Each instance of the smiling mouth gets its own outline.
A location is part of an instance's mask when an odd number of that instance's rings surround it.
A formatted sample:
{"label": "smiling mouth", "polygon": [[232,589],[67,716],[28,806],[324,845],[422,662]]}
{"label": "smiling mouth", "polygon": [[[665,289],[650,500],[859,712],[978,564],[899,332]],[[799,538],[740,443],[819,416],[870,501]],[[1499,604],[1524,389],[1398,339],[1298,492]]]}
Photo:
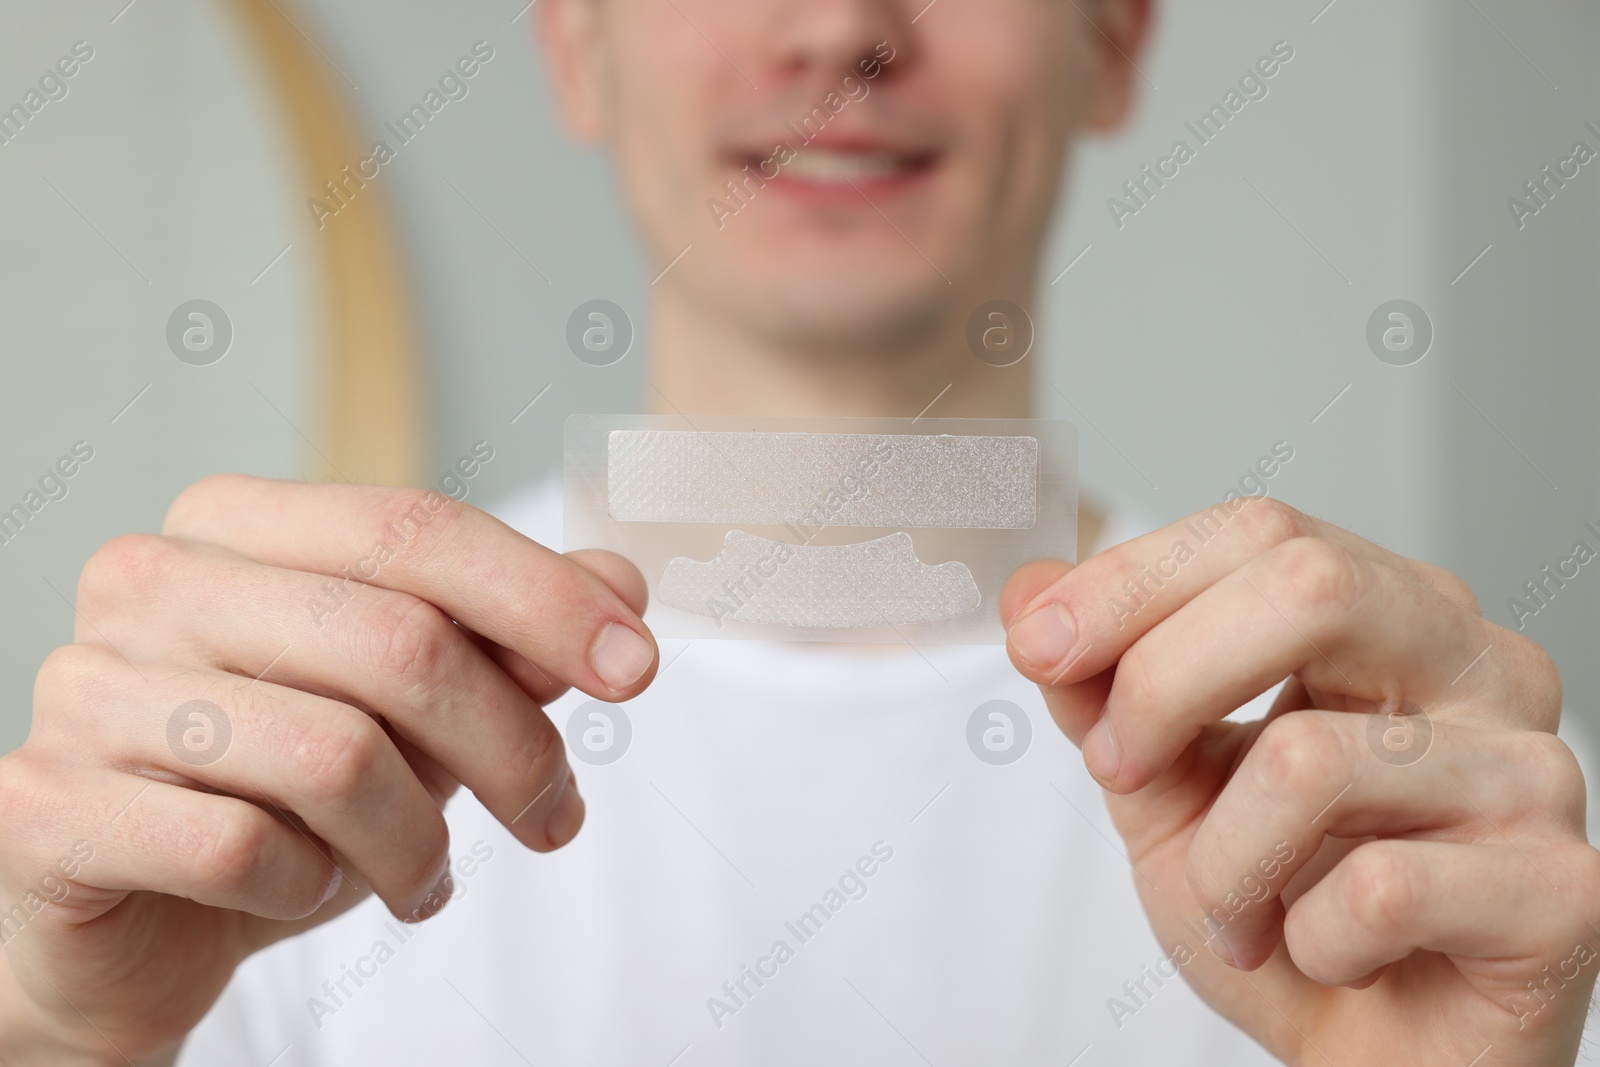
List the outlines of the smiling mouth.
{"label": "smiling mouth", "polygon": [[800,151],[790,162],[783,166],[779,177],[816,184],[876,183],[907,177],[930,170],[935,159],[931,153],[912,155],[878,151],[848,151],[808,148]]}
{"label": "smiling mouth", "polygon": [[811,145],[801,149],[784,163],[778,156],[745,155],[736,160],[747,174],[791,191],[822,195],[831,200],[842,194],[853,197],[862,190],[891,191],[932,173],[938,162],[938,153],[931,151],[896,151],[873,147],[826,147]]}

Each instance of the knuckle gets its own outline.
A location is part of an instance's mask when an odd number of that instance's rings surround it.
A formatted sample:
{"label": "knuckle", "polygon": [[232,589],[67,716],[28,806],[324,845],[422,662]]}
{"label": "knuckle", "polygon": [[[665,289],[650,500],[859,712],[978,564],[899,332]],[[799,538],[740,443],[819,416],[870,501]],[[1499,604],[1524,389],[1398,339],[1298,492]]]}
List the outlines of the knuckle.
{"label": "knuckle", "polygon": [[205,477],[182,490],[167,510],[161,531],[168,535],[196,529],[216,514],[245,487],[261,480],[252,476],[234,473],[222,473]]}
{"label": "knuckle", "polygon": [[1261,551],[1271,549],[1309,533],[1310,525],[1305,515],[1297,509],[1272,497],[1239,497],[1239,508],[1230,523],[1247,543]]}
{"label": "knuckle", "polygon": [[271,815],[240,801],[213,815],[213,824],[201,834],[190,854],[194,857],[193,875],[200,884],[215,892],[231,896],[248,890],[256,881],[262,865],[273,826]]}
{"label": "knuckle", "polygon": [[[63,787],[60,764],[31,755],[27,745],[0,757],[0,811],[6,816],[0,820],[0,875],[9,886],[36,887],[69,876],[59,860],[75,837],[83,802]],[[0,900],[0,919],[4,918],[5,901]],[[4,940],[4,930],[0,928],[0,941]]]}
{"label": "knuckle", "polygon": [[115,668],[114,660],[102,650],[88,644],[71,644],[55,648],[45,657],[36,675],[34,689],[35,715],[57,709],[99,705],[106,692],[108,673]]}
{"label": "knuckle", "polygon": [[430,691],[440,683],[451,663],[460,636],[444,612],[425,601],[400,594],[383,598],[368,619],[372,664],[381,676],[394,682],[409,692],[415,690]]}
{"label": "knuckle", "polygon": [[585,646],[606,623],[631,610],[604,581],[578,562],[554,552],[542,552],[509,563],[504,571],[494,576],[505,590],[509,617],[528,621],[523,624],[527,633],[548,641],[559,631],[572,631]]}
{"label": "knuckle", "polygon": [[15,832],[30,824],[37,830],[37,818],[40,813],[41,801],[48,779],[37,772],[30,764],[23,748],[0,756],[0,811],[5,812],[7,817],[0,821],[0,833]]}
{"label": "knuckle", "polygon": [[1461,605],[1472,614],[1481,616],[1481,604],[1469,583],[1449,569],[1433,564],[1415,560],[1406,560],[1408,564],[1417,569],[1424,581],[1444,597]]}
{"label": "knuckle", "polygon": [[1274,600],[1280,602],[1285,610],[1296,609],[1309,621],[1320,620],[1348,608],[1356,602],[1363,589],[1365,575],[1361,561],[1347,551],[1323,539],[1312,537],[1297,537],[1284,542],[1272,551],[1269,581],[1275,592]]}
{"label": "knuckle", "polygon": [[145,534],[124,534],[111,539],[93,553],[80,574],[78,590],[80,603],[94,603],[100,600],[161,587],[170,577],[175,558],[170,540],[162,536]]}
{"label": "knuckle", "polygon": [[1554,730],[1559,721],[1564,698],[1563,684],[1558,667],[1549,652],[1539,644],[1526,636],[1508,630],[1503,632],[1509,639],[1507,647],[1508,657],[1517,675],[1516,689],[1535,723],[1541,727]]}
{"label": "knuckle", "polygon": [[1600,851],[1586,843],[1579,842],[1575,844],[1570,857],[1566,863],[1562,884],[1572,885],[1567,895],[1576,921],[1575,932],[1586,938],[1591,931],[1588,920],[1596,900],[1600,898]]}
{"label": "knuckle", "polygon": [[337,804],[354,796],[369,779],[389,741],[381,728],[364,714],[352,711],[341,724],[333,725],[319,722],[301,735],[290,754],[289,761],[299,790],[313,803]]}
{"label": "knuckle", "polygon": [[397,555],[402,551],[426,556],[436,551],[445,541],[444,534],[467,512],[467,506],[433,489],[407,489],[384,490],[377,496],[373,536],[376,543],[388,546],[390,552]]}
{"label": "knuckle", "polygon": [[1353,772],[1345,735],[1333,719],[1323,713],[1291,712],[1272,721],[1263,730],[1247,759],[1255,784],[1264,796],[1276,803],[1319,804],[1329,795],[1343,788],[1352,778]]}
{"label": "knuckle", "polygon": [[529,632],[544,632],[545,620],[567,616],[575,627],[591,626],[584,644],[603,625],[595,589],[582,578],[577,564],[558,558],[548,563],[540,561],[520,566],[514,577],[509,576],[505,584],[511,617],[528,620]]}
{"label": "knuckle", "polygon": [[1402,938],[1412,926],[1419,906],[1425,899],[1425,888],[1420,884],[1426,868],[1406,861],[1401,843],[1377,841],[1359,847],[1342,862],[1349,866],[1342,884],[1345,902],[1353,922],[1376,940],[1388,942]]}
{"label": "knuckle", "polygon": [[1586,783],[1580,762],[1570,747],[1554,734],[1531,731],[1520,735],[1522,744],[1525,748],[1523,784],[1518,786],[1515,807],[1521,811],[1533,811],[1555,816],[1568,825],[1582,827],[1585,819],[1586,805]]}

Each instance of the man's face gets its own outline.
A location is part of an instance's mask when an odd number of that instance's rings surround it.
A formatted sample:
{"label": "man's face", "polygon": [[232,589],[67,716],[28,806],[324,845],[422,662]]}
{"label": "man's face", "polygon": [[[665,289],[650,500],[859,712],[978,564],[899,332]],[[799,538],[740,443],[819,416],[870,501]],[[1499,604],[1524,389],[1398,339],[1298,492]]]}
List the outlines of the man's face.
{"label": "man's face", "polygon": [[1024,297],[1058,191],[1068,141],[1080,126],[1108,126],[1120,119],[1127,98],[1126,73],[1110,40],[1121,32],[1107,12],[1142,23],[1143,4],[1129,0],[935,0],[766,0],[547,0],[545,22],[570,121],[580,133],[610,143],[633,214],[657,264],[678,260],[662,279],[693,303],[776,344],[810,348],[831,342],[846,350],[904,343],[964,319],[976,303],[997,296]]}

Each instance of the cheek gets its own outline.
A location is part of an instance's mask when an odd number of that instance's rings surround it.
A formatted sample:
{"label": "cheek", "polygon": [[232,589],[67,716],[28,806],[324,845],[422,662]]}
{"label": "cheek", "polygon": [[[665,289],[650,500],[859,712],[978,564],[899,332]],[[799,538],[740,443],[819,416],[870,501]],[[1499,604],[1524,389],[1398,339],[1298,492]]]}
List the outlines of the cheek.
{"label": "cheek", "polygon": [[[1069,34],[1040,45],[1019,49],[1020,37],[1008,34],[1004,51],[950,56],[949,62],[960,70],[962,91],[953,94],[949,105],[961,115],[960,127],[965,144],[963,165],[967,178],[980,188],[972,203],[985,213],[984,224],[993,224],[1009,239],[1038,226],[1041,218],[1050,212],[1060,189],[1062,166],[1071,133],[1079,125],[1086,89],[1084,68],[1074,39]],[[1063,33],[1053,22],[1050,29],[1059,35]]]}
{"label": "cheek", "polygon": [[641,14],[619,46],[608,95],[616,165],[646,236],[660,240],[676,239],[684,224],[685,204],[699,210],[708,196],[714,195],[714,178],[707,153],[708,129],[718,120],[720,95],[729,91],[722,83],[721,73],[709,65],[705,56],[725,67],[720,57],[667,5],[662,5],[671,20]]}

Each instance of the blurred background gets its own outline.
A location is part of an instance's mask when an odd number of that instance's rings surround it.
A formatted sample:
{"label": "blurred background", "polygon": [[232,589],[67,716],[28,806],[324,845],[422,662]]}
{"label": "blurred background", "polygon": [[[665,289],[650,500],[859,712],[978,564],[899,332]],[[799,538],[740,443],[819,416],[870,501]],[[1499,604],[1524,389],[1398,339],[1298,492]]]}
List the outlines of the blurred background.
{"label": "blurred background", "polygon": [[[481,440],[496,456],[466,488],[470,503],[487,503],[558,471],[561,420],[570,413],[643,409],[640,346],[612,367],[587,366],[566,348],[566,320],[580,303],[604,298],[624,307],[644,338],[650,269],[633,243],[603,157],[570,147],[554,122],[524,0],[380,3],[376,0],[24,0],[0,12],[0,347],[6,367],[0,426],[0,512],[19,506],[26,517],[0,527],[0,595],[8,607],[0,649],[0,751],[26,737],[34,672],[49,649],[71,639],[77,571],[99,544],[121,532],[158,530],[167,504],[188,483],[217,471],[433,485]],[[1402,552],[1449,566],[1469,579],[1493,621],[1518,626],[1509,602],[1583,540],[1600,549],[1600,428],[1596,330],[1600,284],[1600,162],[1560,185],[1546,178],[1583,143],[1600,153],[1600,8],[1580,0],[1548,0],[1533,10],[1509,0],[1211,0],[1163,6],[1137,118],[1123,136],[1081,150],[1048,255],[1033,364],[1041,413],[1078,424],[1084,491],[1161,522],[1218,499],[1280,441],[1295,457],[1271,483],[1273,494]],[[1569,717],[1591,722],[1600,685],[1600,566],[1585,567],[1522,625],[1562,666]],[[307,203],[354,161],[480,40],[493,49],[462,98],[452,100],[322,227]],[[1166,186],[1130,214],[1107,206],[1195,123],[1280,41],[1294,57]],[[1395,352],[1368,342],[1373,314],[1395,299],[1413,303],[1411,347]],[[1523,187],[1545,180],[1542,205]]]}

